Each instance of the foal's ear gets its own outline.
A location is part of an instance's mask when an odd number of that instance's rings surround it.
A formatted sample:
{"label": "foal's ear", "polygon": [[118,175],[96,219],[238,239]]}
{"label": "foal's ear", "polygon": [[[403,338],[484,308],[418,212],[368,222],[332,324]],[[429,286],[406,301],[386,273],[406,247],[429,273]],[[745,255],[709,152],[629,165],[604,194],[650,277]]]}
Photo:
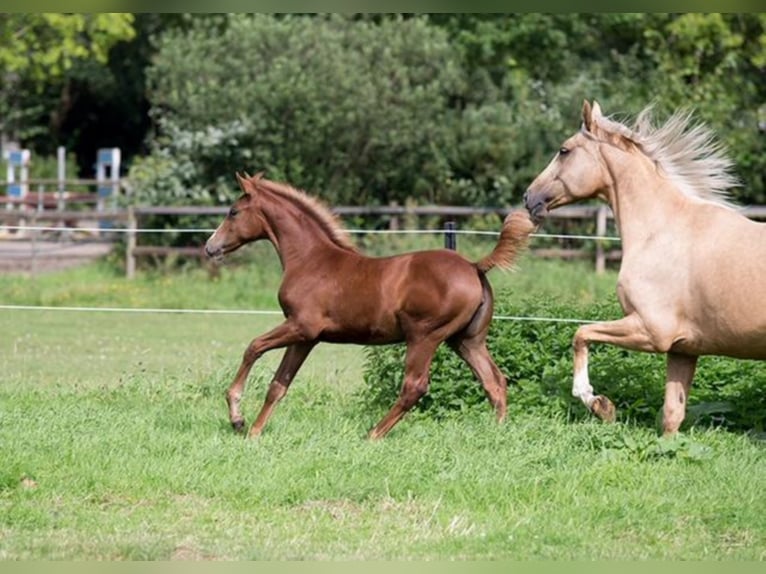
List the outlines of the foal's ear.
{"label": "foal's ear", "polygon": [[587,100],[584,100],[583,105],[582,112],[582,116],[583,124],[585,131],[590,132],[592,127],[593,121],[593,110],[590,104]]}
{"label": "foal's ear", "polygon": [[245,176],[247,177],[242,177],[239,173],[235,173],[239,185],[243,192],[247,194],[252,193],[252,186],[249,181],[246,173]]}

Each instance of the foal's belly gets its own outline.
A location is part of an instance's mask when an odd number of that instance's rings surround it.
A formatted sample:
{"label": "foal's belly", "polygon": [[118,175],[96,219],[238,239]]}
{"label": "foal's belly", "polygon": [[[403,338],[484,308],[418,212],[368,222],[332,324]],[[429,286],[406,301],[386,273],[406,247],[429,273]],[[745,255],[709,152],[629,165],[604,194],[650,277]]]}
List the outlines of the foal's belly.
{"label": "foal's belly", "polygon": [[402,342],[404,339],[403,335],[399,329],[392,331],[385,331],[374,329],[361,329],[337,331],[331,329],[322,332],[317,340],[323,342],[341,344],[383,345]]}
{"label": "foal's belly", "polygon": [[318,340],[323,342],[349,344],[378,345],[396,343],[404,340],[404,334],[400,324],[393,313],[384,312],[380,309],[375,310],[370,309],[363,312],[343,313],[336,317],[326,319],[319,333]]}

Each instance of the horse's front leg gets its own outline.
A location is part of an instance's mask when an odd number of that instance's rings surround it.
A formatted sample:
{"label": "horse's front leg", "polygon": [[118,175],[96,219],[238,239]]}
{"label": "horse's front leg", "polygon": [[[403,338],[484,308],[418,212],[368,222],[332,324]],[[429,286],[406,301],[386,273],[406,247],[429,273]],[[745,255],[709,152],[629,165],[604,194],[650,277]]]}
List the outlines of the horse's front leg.
{"label": "horse's front leg", "polygon": [[254,339],[248,346],[244,353],[243,359],[232,383],[226,393],[230,421],[234,429],[239,432],[244,429],[245,422],[240,410],[240,404],[247,378],[255,361],[269,350],[303,342],[305,338],[298,327],[292,322],[288,320],[270,331]]}
{"label": "horse's front leg", "polygon": [[277,404],[285,395],[296,374],[315,345],[314,341],[310,342],[293,344],[287,348],[273,380],[268,390],[263,406],[249,432],[249,437],[259,436]]}
{"label": "horse's front leg", "polygon": [[603,420],[610,422],[615,420],[615,405],[604,395],[594,395],[594,391],[589,381],[588,368],[588,354],[589,346],[592,342],[613,344],[627,349],[648,352],[658,351],[639,316],[634,313],[619,320],[607,322],[584,325],[578,328],[573,339],[574,361],[574,377],[572,391],[573,396],[578,398],[596,415]]}

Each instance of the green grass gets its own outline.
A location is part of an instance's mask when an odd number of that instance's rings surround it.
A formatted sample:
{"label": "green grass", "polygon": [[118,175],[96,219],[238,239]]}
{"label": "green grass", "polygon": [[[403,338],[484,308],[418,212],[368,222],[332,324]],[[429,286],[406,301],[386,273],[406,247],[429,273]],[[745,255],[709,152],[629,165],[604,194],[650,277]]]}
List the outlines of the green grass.
{"label": "green grass", "polygon": [[[3,310],[0,347],[0,559],[594,559],[766,559],[766,460],[763,444],[742,434],[693,429],[671,443],[659,440],[653,430],[626,424],[605,425],[593,420],[572,423],[560,418],[525,413],[497,426],[487,406],[438,419],[412,412],[382,442],[367,442],[365,433],[384,413],[359,399],[364,353],[360,347],[324,345],[314,351],[259,441],[245,441],[230,431],[223,397],[247,341],[278,321],[277,317],[15,311]],[[37,278],[0,277],[1,303],[165,307],[276,308],[272,271],[229,268],[216,281],[195,270],[167,277],[144,275],[132,284],[100,265]],[[597,278],[577,266],[525,260],[518,274],[492,274],[493,283],[520,295],[595,300],[613,296],[614,277]],[[251,421],[280,356],[271,353],[255,365],[243,406]]]}

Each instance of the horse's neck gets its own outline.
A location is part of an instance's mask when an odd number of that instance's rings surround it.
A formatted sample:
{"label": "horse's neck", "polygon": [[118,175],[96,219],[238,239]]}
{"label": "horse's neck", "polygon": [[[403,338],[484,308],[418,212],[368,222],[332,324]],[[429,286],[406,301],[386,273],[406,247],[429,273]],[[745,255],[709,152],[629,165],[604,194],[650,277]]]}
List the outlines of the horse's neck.
{"label": "horse's neck", "polygon": [[654,165],[647,159],[641,156],[630,157],[623,153],[618,154],[614,153],[607,160],[613,183],[607,194],[607,199],[612,209],[621,239],[623,252],[627,252],[636,248],[640,249],[647,239],[672,230],[671,220],[683,215],[682,205],[687,202],[681,192],[668,180],[657,174]]}
{"label": "horse's neck", "polygon": [[335,248],[334,244],[325,231],[312,216],[302,217],[300,208],[284,200],[271,199],[265,204],[263,209],[265,217],[269,225],[268,235],[276,250],[285,271],[294,266],[303,264],[308,260],[315,259],[319,254]]}

